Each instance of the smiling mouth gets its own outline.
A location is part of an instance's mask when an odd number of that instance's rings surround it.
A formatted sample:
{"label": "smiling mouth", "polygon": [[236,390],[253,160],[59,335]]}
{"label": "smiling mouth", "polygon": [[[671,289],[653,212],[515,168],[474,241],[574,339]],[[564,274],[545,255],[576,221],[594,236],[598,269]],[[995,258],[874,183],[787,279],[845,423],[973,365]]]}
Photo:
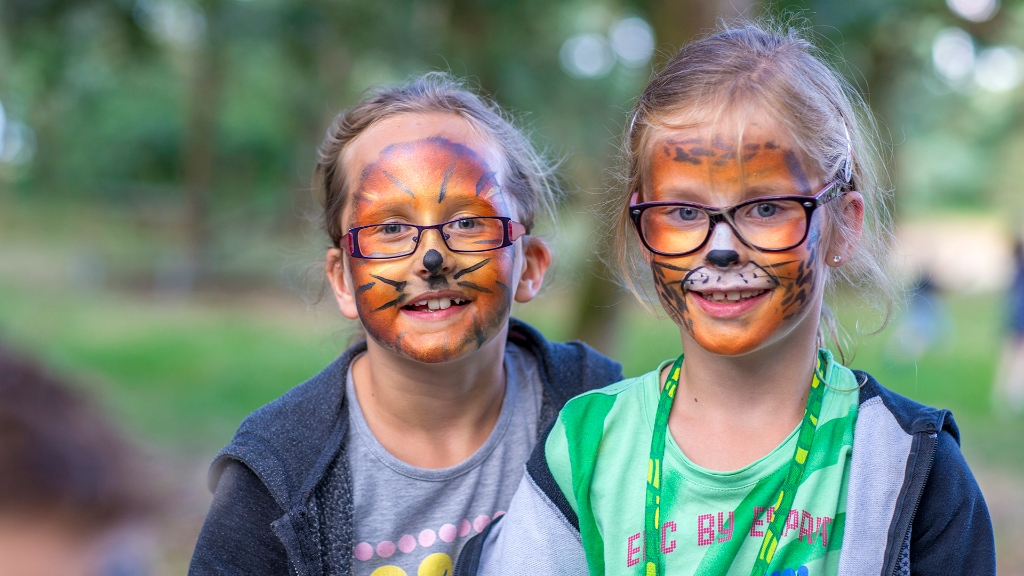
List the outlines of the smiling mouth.
{"label": "smiling mouth", "polygon": [[470,300],[457,297],[444,297],[421,300],[402,307],[406,310],[420,312],[434,312],[447,309],[453,306],[463,306],[469,303]]}
{"label": "smiling mouth", "polygon": [[761,289],[759,290],[710,291],[702,292],[704,291],[689,290],[699,296],[711,302],[737,302],[757,297],[769,290]]}

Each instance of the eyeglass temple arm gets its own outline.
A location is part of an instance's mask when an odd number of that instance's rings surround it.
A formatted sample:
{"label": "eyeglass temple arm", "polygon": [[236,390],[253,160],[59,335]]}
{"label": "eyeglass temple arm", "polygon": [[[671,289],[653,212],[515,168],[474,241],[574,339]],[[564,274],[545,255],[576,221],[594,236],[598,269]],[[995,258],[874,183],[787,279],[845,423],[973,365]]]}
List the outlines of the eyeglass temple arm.
{"label": "eyeglass temple arm", "polygon": [[829,185],[828,189],[817,201],[817,206],[821,206],[830,201],[844,194],[843,185],[839,180],[835,180]]}
{"label": "eyeglass temple arm", "polygon": [[509,239],[514,242],[519,238],[527,234],[527,230],[525,226],[517,222],[510,220],[508,224],[508,231]]}

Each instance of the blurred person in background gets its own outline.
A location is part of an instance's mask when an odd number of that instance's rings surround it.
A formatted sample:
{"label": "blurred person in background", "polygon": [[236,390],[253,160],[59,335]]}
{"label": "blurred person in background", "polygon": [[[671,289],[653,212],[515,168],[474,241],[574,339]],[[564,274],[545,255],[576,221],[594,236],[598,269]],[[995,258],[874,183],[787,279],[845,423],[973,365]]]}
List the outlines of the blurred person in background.
{"label": "blurred person in background", "polygon": [[108,420],[99,413],[83,394],[36,363],[0,345],[0,576],[135,576],[151,573],[145,529],[154,504],[136,452]]}
{"label": "blurred person in background", "polygon": [[1013,262],[1014,270],[1008,296],[1007,316],[1008,332],[1006,336],[993,390],[993,405],[997,413],[1021,414],[1024,410],[1024,242],[1019,235],[1015,240],[1013,251]]}
{"label": "blurred person in background", "polygon": [[923,271],[909,292],[908,305],[905,313],[893,332],[888,344],[883,351],[884,356],[887,361],[894,364],[908,364],[917,362],[940,342],[950,330],[950,320],[949,315],[940,297],[940,292],[929,272]]}

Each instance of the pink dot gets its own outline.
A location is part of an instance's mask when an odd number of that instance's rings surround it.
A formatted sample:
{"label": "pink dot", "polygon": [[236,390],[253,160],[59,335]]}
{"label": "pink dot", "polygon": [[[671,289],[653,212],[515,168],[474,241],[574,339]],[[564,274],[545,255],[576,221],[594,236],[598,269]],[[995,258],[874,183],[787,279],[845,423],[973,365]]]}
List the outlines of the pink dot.
{"label": "pink dot", "polygon": [[398,545],[398,549],[405,553],[409,553],[414,550],[416,546],[416,542],[415,538],[411,535],[406,534],[402,536],[399,540]]}
{"label": "pink dot", "polygon": [[372,558],[374,552],[373,548],[370,544],[366,542],[362,542],[354,547],[354,557],[361,561],[366,561]]}
{"label": "pink dot", "polygon": [[[420,546],[424,547],[428,547],[432,545],[436,540],[437,536],[433,530],[429,529],[424,529],[419,535],[418,539]],[[454,526],[446,525],[451,527],[454,534]]]}
{"label": "pink dot", "polygon": [[495,520],[506,513],[506,511],[499,511],[495,513],[492,519]]}
{"label": "pink dot", "polygon": [[383,558],[387,558],[393,555],[396,549],[395,544],[390,541],[382,541],[377,545],[376,549],[377,555]]}
{"label": "pink dot", "polygon": [[457,530],[455,526],[451,524],[445,524],[439,529],[438,534],[441,540],[447,543],[452,542],[456,538],[457,534]]}
{"label": "pink dot", "polygon": [[467,519],[463,519],[460,523],[458,531],[458,536],[462,537],[468,535],[471,529],[470,523]]}
{"label": "pink dot", "polygon": [[473,523],[473,527],[476,532],[482,532],[487,526],[490,522],[490,518],[485,515],[480,515],[474,519]]}

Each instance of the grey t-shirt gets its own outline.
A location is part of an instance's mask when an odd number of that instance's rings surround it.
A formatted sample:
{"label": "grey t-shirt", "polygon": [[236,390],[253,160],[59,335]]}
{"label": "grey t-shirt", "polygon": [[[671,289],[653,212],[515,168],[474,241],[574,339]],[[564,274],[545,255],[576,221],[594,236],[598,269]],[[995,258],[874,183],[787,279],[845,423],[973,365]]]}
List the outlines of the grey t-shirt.
{"label": "grey t-shirt", "polygon": [[454,561],[463,544],[505,511],[521,478],[524,466],[537,439],[537,427],[543,392],[536,361],[532,355],[509,342],[505,354],[506,388],[501,411],[494,429],[483,445],[463,462],[444,469],[419,468],[400,461],[385,450],[370,431],[356,397],[350,368],[346,382],[351,432],[348,436],[348,458],[353,484],[355,520],[354,576],[451,576]]}

